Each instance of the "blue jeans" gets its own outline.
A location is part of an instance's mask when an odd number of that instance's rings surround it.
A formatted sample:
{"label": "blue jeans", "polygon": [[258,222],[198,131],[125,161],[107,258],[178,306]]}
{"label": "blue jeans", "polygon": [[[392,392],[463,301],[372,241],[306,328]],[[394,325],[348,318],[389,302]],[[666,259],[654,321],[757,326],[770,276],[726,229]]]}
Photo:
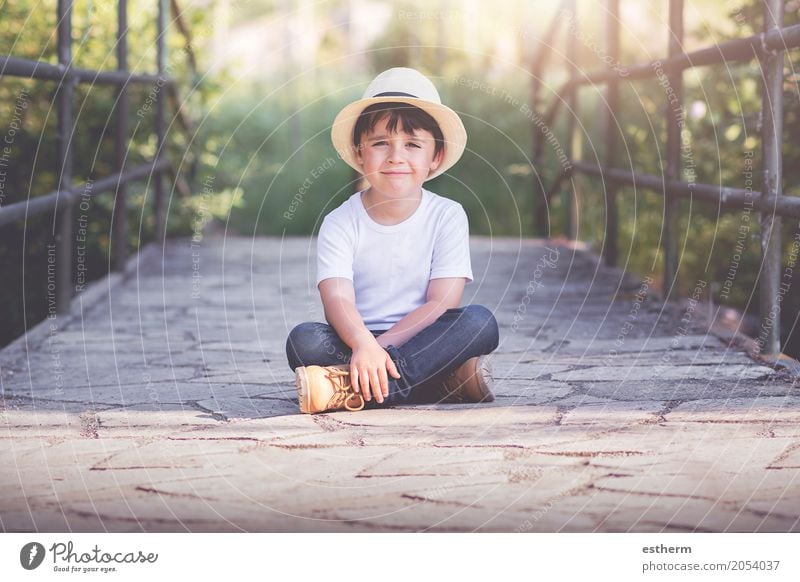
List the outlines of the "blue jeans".
{"label": "blue jeans", "polygon": [[[470,358],[491,353],[499,345],[499,331],[496,319],[488,309],[480,305],[470,305],[465,307],[448,309],[434,322],[398,347],[390,345],[385,348],[399,371],[402,378],[396,379],[389,375],[389,394],[383,405],[430,402],[440,399],[439,388],[448,374]],[[293,371],[300,366],[318,365],[325,366],[349,363],[352,352],[329,324],[314,322],[306,322],[298,325],[290,332],[286,344],[288,363]],[[367,407],[376,407],[375,399],[367,403]],[[376,338],[384,332],[372,331]]]}

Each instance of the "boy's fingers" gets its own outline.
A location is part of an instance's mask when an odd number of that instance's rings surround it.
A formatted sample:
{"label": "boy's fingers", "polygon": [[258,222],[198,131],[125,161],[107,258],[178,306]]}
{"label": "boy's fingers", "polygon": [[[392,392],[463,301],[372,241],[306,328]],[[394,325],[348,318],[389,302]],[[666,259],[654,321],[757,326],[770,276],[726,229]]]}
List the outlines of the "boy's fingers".
{"label": "boy's fingers", "polygon": [[372,368],[369,372],[370,384],[370,388],[374,394],[376,400],[380,403],[382,403],[383,399],[380,382],[378,376],[378,371]]}
{"label": "boy's fingers", "polygon": [[388,397],[388,380],[387,373],[385,368],[381,368],[379,371],[379,375],[381,391],[384,398]]}
{"label": "boy's fingers", "polygon": [[389,360],[389,365],[390,363],[389,369],[394,378],[399,379],[401,376],[394,362],[390,359]]}
{"label": "boy's fingers", "polygon": [[361,389],[362,394],[366,401],[371,400],[371,395],[369,389],[369,377],[368,373],[366,369],[361,369],[359,372],[359,381]]}
{"label": "boy's fingers", "polygon": [[351,384],[355,392],[358,393],[360,392],[360,388],[358,382],[359,377],[357,368],[355,366],[351,366],[350,370],[351,376]]}

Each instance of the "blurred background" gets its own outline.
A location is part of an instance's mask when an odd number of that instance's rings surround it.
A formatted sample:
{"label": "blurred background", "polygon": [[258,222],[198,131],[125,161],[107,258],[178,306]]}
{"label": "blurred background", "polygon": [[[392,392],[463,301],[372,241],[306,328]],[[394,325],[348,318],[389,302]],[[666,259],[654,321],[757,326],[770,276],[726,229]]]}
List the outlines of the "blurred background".
{"label": "blurred background", "polygon": [[[576,16],[549,47],[541,39],[560,6],[556,0],[403,0],[181,0],[171,2],[167,42],[167,72],[177,79],[181,94],[168,105],[168,147],[179,187],[169,189],[167,236],[192,236],[210,219],[233,235],[307,236],[315,233],[323,216],[356,190],[353,173],[336,155],[330,141],[330,124],[341,107],[360,96],[374,75],[393,66],[416,67],[434,81],[445,103],[460,113],[469,134],[465,157],[445,175],[425,184],[427,188],[462,203],[469,215],[472,235],[564,238],[564,196],[556,195],[547,211],[546,230],[536,229],[537,180],[549,183],[559,174],[568,115],[575,115],[581,136],[572,146],[587,162],[603,161],[604,86],[582,88],[576,109],[557,117],[540,163],[532,164],[531,62],[542,51],[550,51],[537,111],[545,110],[566,78],[565,42],[575,43],[579,69],[591,71],[612,66],[603,50],[605,10],[601,0],[578,0]],[[694,167],[684,169],[701,182],[760,189],[761,72],[755,62],[688,69],[684,75],[687,125],[682,139],[690,141]],[[725,317],[745,319],[745,331],[757,336],[758,316],[759,229],[755,222],[742,242],[740,265],[730,293],[721,294],[742,221],[740,212],[720,213],[716,205],[683,199],[680,203],[679,279],[684,297],[700,279],[710,282],[704,301],[723,306]],[[58,182],[53,83],[0,76],[0,140],[13,138],[0,191],[0,207],[52,191]],[[0,229],[0,345],[5,345],[46,316],[46,246],[55,225],[50,213]],[[621,166],[661,175],[666,131],[664,88],[654,79],[620,83]],[[662,270],[659,242],[663,212],[662,195],[626,187],[619,191],[619,266],[659,282]],[[75,182],[113,173],[113,86],[80,85],[75,91]],[[0,54],[56,63],[56,1],[0,0]],[[761,32],[763,24],[761,3],[750,0],[685,0],[685,51]],[[115,69],[116,2],[77,0],[73,9],[73,55],[78,68]],[[621,64],[662,59],[667,53],[667,1],[621,0]],[[785,69],[784,194],[800,195],[800,106],[797,89],[798,50],[787,56]],[[129,1],[129,66],[135,73],[155,70],[156,0]],[[87,229],[87,282],[108,274],[112,195],[92,198]],[[598,251],[604,237],[604,190],[597,179],[575,176],[579,207],[577,237]],[[129,166],[133,166],[154,155],[153,110],[147,106],[149,86],[131,87]],[[129,189],[129,246],[135,251],[154,237],[146,183],[132,183]],[[785,353],[800,355],[797,325],[800,295],[796,286],[784,297],[781,326]],[[785,263],[791,243],[800,230],[796,221],[784,220]],[[785,25],[798,24],[799,1],[787,2]]]}

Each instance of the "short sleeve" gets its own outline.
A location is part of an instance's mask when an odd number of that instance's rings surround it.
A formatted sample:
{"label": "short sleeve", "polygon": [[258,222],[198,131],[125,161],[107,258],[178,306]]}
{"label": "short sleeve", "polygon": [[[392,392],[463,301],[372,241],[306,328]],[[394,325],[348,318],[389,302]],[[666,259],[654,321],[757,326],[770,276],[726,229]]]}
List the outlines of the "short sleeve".
{"label": "short sleeve", "polygon": [[329,215],[324,219],[319,232],[317,243],[317,285],[325,279],[337,277],[353,280],[353,259],[354,255],[353,234],[340,219],[334,219]]}
{"label": "short sleeve", "polygon": [[469,242],[469,226],[467,216],[462,206],[458,204],[445,213],[438,230],[433,251],[430,279],[464,277],[469,282],[473,280],[470,257]]}

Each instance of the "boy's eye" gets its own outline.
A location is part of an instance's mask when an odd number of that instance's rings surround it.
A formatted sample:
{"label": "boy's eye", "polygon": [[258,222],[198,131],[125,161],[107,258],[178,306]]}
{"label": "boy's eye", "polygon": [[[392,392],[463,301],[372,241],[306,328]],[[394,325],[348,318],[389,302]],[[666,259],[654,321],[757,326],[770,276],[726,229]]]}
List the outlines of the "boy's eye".
{"label": "boy's eye", "polygon": [[[380,140],[382,141],[377,141],[372,143],[372,147],[387,145],[388,141]],[[422,148],[420,147],[422,146],[415,142],[409,142],[405,145],[415,148]]]}

